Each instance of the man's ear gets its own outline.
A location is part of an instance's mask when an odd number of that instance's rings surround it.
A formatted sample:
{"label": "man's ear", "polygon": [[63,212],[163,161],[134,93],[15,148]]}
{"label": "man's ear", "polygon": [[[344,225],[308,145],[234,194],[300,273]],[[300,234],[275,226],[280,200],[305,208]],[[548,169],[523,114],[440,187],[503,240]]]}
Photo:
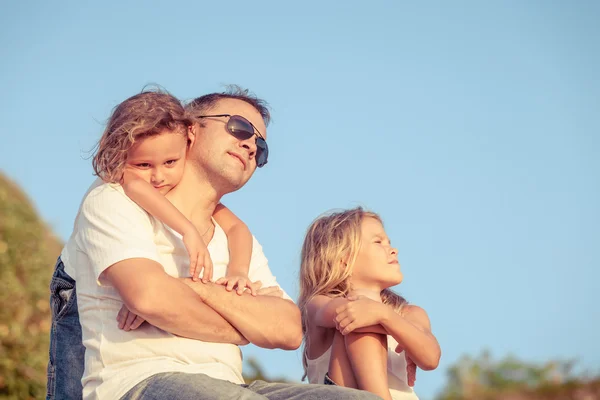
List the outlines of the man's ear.
{"label": "man's ear", "polygon": [[195,124],[193,124],[188,126],[188,130],[187,134],[188,140],[188,148],[193,146],[194,143],[196,138],[197,128]]}

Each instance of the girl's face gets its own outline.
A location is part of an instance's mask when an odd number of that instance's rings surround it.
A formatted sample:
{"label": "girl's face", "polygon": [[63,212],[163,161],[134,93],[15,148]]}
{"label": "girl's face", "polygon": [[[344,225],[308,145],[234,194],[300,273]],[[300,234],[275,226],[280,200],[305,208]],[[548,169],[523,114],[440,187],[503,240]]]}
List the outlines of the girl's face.
{"label": "girl's face", "polygon": [[133,174],[137,177],[153,185],[160,193],[164,195],[169,192],[172,188],[178,184],[182,177],[184,169],[187,146],[187,137],[181,134],[168,132],[164,132],[155,136],[145,138],[134,144],[128,152],[125,170],[125,180],[128,174]]}
{"label": "girl's face", "polygon": [[363,219],[361,226],[361,245],[353,269],[351,280],[352,285],[354,289],[366,289],[380,291],[384,289],[401,283],[403,278],[397,256],[398,250],[392,247],[381,223],[375,218],[367,217]]}

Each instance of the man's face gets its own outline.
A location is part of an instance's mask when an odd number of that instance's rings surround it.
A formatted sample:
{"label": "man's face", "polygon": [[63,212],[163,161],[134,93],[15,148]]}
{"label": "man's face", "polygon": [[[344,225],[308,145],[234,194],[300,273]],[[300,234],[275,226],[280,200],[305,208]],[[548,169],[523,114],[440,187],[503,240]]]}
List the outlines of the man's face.
{"label": "man's face", "polygon": [[[200,120],[201,126],[196,125],[196,139],[189,153],[188,160],[203,172],[222,194],[232,192],[240,188],[250,179],[256,168],[256,136],[243,140],[239,140],[227,131],[228,117],[211,117]],[[253,106],[241,100],[233,99],[222,99],[211,109],[203,113],[203,115],[217,115],[222,114],[239,115],[251,122],[266,140],[266,127],[261,115]]]}

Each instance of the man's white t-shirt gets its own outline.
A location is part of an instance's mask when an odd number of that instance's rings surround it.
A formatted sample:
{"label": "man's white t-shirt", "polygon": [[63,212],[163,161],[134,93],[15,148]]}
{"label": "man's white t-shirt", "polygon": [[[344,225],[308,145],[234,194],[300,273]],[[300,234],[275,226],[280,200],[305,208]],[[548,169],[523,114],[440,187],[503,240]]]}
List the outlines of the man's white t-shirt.
{"label": "man's white t-shirt", "polygon": [[[101,272],[117,262],[132,258],[146,258],[160,263],[168,274],[174,277],[189,277],[189,257],[179,234],[175,232],[147,213],[127,197],[120,186],[96,181],[85,196],[76,218],[73,232],[61,254],[66,272],[76,280],[77,296],[83,343],[86,349],[84,374],[82,379],[84,399],[118,399],[139,382],[157,373],[168,372],[202,373],[212,377],[243,384],[241,351],[237,345],[207,342],[176,336],[146,323],[136,330],[126,332],[118,328],[116,318],[123,303],[117,291],[107,282],[101,280]],[[229,255],[226,234],[216,223],[214,235],[208,247],[214,265],[213,280],[225,276]],[[260,280],[265,287],[278,285],[268,266],[268,262],[259,243],[254,238],[249,275],[250,281]]]}

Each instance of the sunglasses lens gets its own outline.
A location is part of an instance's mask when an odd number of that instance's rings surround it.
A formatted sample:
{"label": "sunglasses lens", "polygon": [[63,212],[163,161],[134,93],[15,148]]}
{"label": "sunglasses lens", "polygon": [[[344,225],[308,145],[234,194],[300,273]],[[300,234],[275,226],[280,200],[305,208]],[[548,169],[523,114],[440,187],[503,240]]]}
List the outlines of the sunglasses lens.
{"label": "sunglasses lens", "polygon": [[240,140],[246,140],[254,135],[254,129],[252,125],[248,121],[241,117],[237,116],[231,116],[227,124],[228,131],[235,137]]}
{"label": "sunglasses lens", "polygon": [[256,142],[257,148],[257,152],[256,157],[257,167],[263,167],[268,161],[268,148],[267,144],[264,139],[258,137]]}
{"label": "sunglasses lens", "polygon": [[[239,140],[246,140],[255,135],[254,128],[251,123],[241,116],[234,115],[229,118],[227,125],[227,131]],[[266,142],[262,137],[257,137],[256,142],[257,148],[256,157],[257,167],[262,167],[268,162],[268,147]]]}

